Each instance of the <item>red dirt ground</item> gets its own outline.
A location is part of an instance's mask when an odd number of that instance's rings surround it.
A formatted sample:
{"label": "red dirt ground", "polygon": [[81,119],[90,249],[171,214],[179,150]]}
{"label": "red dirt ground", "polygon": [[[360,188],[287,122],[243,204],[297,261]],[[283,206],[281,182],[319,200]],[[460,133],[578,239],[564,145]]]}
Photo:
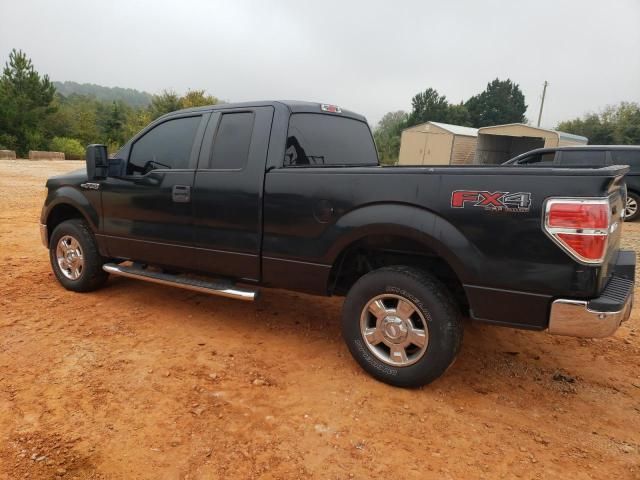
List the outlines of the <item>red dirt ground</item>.
{"label": "red dirt ground", "polygon": [[[68,292],[55,281],[37,232],[46,176],[82,166],[79,162],[0,161],[0,257],[3,273],[0,277],[0,479],[289,478],[347,479],[502,478],[640,478],[640,308],[612,339],[582,340],[468,323],[461,355],[444,377],[422,390],[404,390],[385,386],[366,375],[351,358],[338,332],[341,299],[312,297],[278,290],[265,290],[259,303],[249,304],[121,278],[111,278],[106,288],[88,295]],[[624,225],[624,243],[640,249],[640,223]]]}

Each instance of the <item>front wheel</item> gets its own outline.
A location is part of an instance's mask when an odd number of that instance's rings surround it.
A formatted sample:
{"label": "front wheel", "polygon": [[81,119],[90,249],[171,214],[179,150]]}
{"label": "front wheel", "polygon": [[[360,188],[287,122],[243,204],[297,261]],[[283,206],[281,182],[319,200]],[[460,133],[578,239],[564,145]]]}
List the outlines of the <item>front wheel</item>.
{"label": "front wheel", "polygon": [[627,195],[625,209],[625,221],[635,221],[640,215],[640,196],[632,192],[628,192]]}
{"label": "front wheel", "polygon": [[363,276],[351,288],[344,304],[342,326],[343,336],[354,358],[369,374],[386,383],[402,387],[418,387],[429,383],[442,375],[455,359],[461,345],[463,329],[460,313],[451,294],[439,281],[427,273],[417,269],[403,266],[395,266],[378,269]]}
{"label": "front wheel", "polygon": [[105,260],[99,253],[92,233],[85,221],[80,219],[71,219],[61,223],[52,231],[49,247],[49,252],[52,268],[58,280],[66,289],[78,292],[87,292],[99,289],[106,281],[109,275],[101,269]]}

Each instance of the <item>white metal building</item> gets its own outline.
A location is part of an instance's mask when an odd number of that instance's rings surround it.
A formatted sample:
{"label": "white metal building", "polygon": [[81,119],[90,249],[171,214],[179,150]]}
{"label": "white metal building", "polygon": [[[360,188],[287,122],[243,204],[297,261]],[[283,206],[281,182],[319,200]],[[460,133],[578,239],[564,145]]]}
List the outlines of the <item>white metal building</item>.
{"label": "white metal building", "polygon": [[427,122],[406,129],[402,131],[399,159],[398,165],[424,165],[469,164],[473,163],[478,129],[436,122]]}
{"label": "white metal building", "polygon": [[480,128],[477,132],[477,143],[474,164],[500,164],[520,154],[537,148],[579,145],[585,145],[589,142],[586,137],[553,130],[534,127],[523,124],[507,124]]}

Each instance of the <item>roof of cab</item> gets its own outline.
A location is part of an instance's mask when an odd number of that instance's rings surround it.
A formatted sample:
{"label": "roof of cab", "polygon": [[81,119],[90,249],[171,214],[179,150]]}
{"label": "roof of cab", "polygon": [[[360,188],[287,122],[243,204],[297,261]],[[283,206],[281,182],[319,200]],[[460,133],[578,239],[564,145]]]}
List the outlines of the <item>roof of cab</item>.
{"label": "roof of cab", "polygon": [[329,105],[323,103],[302,101],[286,100],[278,100],[276,101],[260,101],[232,103],[223,103],[199,107],[195,107],[179,110],[165,114],[170,115],[197,112],[216,111],[230,109],[245,108],[267,106],[283,106],[288,109],[290,113],[317,113],[340,116],[356,119],[365,122],[367,121],[364,116],[350,110],[340,109],[340,113],[328,112],[322,111],[322,105]]}

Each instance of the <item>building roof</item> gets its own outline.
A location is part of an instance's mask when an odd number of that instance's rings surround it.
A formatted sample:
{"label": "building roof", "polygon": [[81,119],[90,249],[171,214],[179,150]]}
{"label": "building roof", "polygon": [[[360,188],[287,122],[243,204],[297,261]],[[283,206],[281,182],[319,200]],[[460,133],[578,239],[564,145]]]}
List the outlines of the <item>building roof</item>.
{"label": "building roof", "polygon": [[460,135],[464,136],[477,137],[478,129],[456,125],[438,122],[429,121],[421,124],[415,125],[404,130],[410,130],[414,129],[419,131],[423,131],[427,130],[427,125],[433,125],[437,127],[455,135]]}
{"label": "building roof", "polygon": [[520,127],[526,127],[526,128],[556,135],[561,139],[570,140],[572,141],[586,144],[588,142],[588,138],[583,136],[577,135],[555,130],[538,127],[533,126],[521,123],[513,123],[509,124],[497,125],[483,127],[479,129],[481,131],[478,133],[485,133],[486,130],[497,129],[501,129],[511,127],[519,128]]}

